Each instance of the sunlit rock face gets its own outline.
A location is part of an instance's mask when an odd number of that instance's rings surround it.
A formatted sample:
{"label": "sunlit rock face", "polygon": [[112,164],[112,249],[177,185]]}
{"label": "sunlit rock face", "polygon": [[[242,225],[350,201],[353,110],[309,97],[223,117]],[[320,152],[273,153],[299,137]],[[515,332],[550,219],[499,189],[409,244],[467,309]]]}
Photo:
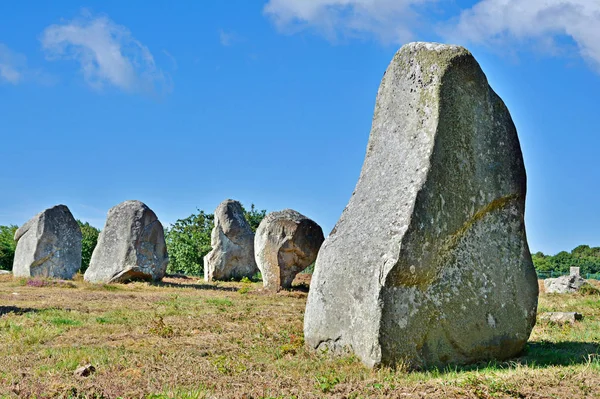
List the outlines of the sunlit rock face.
{"label": "sunlit rock face", "polygon": [[81,267],[82,241],[82,235],[79,225],[66,205],[56,205],[37,214],[17,230],[14,238],[17,243],[13,265],[13,276],[18,277],[40,277],[64,279],[71,279]]}
{"label": "sunlit rock face", "polygon": [[204,277],[207,282],[218,280],[236,280],[246,277],[251,279],[258,271],[254,256],[254,232],[244,216],[242,205],[237,201],[229,199],[222,202],[217,208],[214,215],[215,225],[211,233],[211,243],[212,249],[204,258]]}
{"label": "sunlit rock face", "polygon": [[380,85],[365,161],[355,190],[341,217],[319,252],[305,314],[305,340],[309,346],[334,352],[354,352],[367,366],[388,365],[404,362],[416,367],[509,358],[518,354],[523,348],[535,323],[538,292],[537,280],[527,243],[524,223],[526,176],[517,132],[506,106],[490,87],[482,70],[470,52],[462,47],[430,43],[412,43],[404,46],[394,57]]}
{"label": "sunlit rock face", "polygon": [[255,260],[261,272],[264,288],[276,292],[282,288],[290,288],[296,275],[309,266],[315,261],[320,247],[324,240],[322,229],[317,223],[296,211],[289,209],[270,213],[262,220],[256,232],[255,241]]}
{"label": "sunlit rock face", "polygon": [[126,282],[134,280],[149,280],[158,281],[164,277],[168,263],[168,258],[163,227],[156,215],[149,207],[139,201],[132,200],[123,202],[109,210],[106,223],[99,236],[97,245],[93,252],[89,266],[84,275],[84,280],[95,283],[113,283]]}

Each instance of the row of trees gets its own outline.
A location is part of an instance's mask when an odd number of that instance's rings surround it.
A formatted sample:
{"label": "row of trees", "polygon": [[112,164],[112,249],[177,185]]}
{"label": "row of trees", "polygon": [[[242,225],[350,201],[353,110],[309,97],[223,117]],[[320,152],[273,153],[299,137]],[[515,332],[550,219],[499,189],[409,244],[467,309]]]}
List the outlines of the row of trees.
{"label": "row of trees", "polygon": [[580,267],[582,274],[595,274],[600,273],[600,247],[591,247],[587,245],[581,245],[569,252],[563,251],[553,256],[538,252],[532,255],[534,264],[537,271],[546,272],[557,272],[564,273],[569,272],[570,266]]}
{"label": "row of trees", "polygon": [[[211,233],[214,226],[214,215],[199,211],[184,219],[177,220],[173,225],[165,229],[165,238],[170,259],[168,273],[178,273],[190,275],[203,275],[203,258],[211,249]],[[10,226],[0,226],[0,269],[11,270],[13,263],[16,246],[14,235],[18,227],[10,224]],[[84,273],[89,265],[93,251],[97,243],[100,230],[86,222],[77,220],[82,232],[82,262],[80,272]],[[258,210],[253,203],[248,211],[243,207],[245,217],[254,231],[255,231],[266,214],[266,210]]]}

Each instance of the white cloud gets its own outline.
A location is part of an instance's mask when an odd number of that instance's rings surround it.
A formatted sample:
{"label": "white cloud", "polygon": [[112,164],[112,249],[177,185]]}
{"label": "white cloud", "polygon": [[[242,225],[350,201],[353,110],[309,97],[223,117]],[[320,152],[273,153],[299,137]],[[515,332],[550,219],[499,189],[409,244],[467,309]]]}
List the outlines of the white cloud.
{"label": "white cloud", "polygon": [[449,20],[444,15],[457,10],[455,0],[269,0],[263,10],[280,30],[292,32],[308,28],[316,29],[330,40],[341,36],[372,36],[385,43],[403,44],[410,40],[420,39],[420,33],[426,33],[428,38],[433,34],[445,41],[488,46],[502,53],[514,54],[523,48],[552,55],[573,54],[573,49],[600,72],[600,0],[480,0],[472,7],[458,12],[457,17]]}
{"label": "white cloud", "polygon": [[529,42],[534,41],[536,45],[541,45],[543,50],[556,54],[570,45],[564,43],[564,38],[571,38],[577,46],[580,54],[600,71],[600,0],[482,0],[470,9],[463,11],[455,23],[444,29],[449,37],[467,41],[471,43],[506,47],[516,42]]}
{"label": "white cloud", "polygon": [[334,40],[340,34],[347,36],[354,36],[366,34],[375,36],[385,42],[405,42],[413,39],[413,29],[418,25],[420,14],[417,10],[417,6],[435,2],[438,0],[269,0],[263,11],[272,19],[279,29],[285,30],[289,29],[294,30],[310,27],[316,29],[329,38]]}
{"label": "white cloud", "polygon": [[156,65],[153,56],[147,47],[133,37],[127,28],[117,24],[105,16],[94,17],[86,12],[82,17],[62,24],[51,25],[44,30],[40,39],[49,59],[72,59],[78,61],[85,80],[92,88],[101,89],[108,84],[129,92],[150,92],[169,89],[165,75]]}
{"label": "white cloud", "polygon": [[15,85],[19,83],[23,80],[26,66],[26,60],[25,56],[16,53],[12,51],[4,44],[0,43],[0,82],[7,82]]}

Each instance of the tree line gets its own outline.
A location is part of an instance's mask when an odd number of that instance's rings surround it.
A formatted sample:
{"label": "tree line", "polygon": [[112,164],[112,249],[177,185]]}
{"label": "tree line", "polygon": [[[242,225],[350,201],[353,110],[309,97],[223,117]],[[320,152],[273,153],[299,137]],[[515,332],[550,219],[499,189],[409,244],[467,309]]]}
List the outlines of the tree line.
{"label": "tree line", "polygon": [[581,274],[595,274],[600,273],[600,247],[591,247],[588,245],[580,245],[570,252],[562,251],[555,255],[547,255],[541,252],[538,252],[532,255],[533,262],[537,271],[544,272],[551,272],[568,273],[571,266],[580,267]]}
{"label": "tree line", "polygon": [[[169,264],[167,272],[171,274],[182,274],[199,276],[203,274],[203,258],[211,249],[211,233],[214,226],[214,214],[205,212],[197,209],[197,213],[192,213],[189,217],[177,220],[174,224],[165,229],[165,239],[169,256]],[[14,235],[19,226],[14,225],[0,226],[0,270],[11,270],[13,263],[16,246]],[[82,260],[80,272],[84,273],[88,267],[101,230],[87,223],[77,220],[82,232]],[[243,207],[244,215],[253,231],[255,231],[266,214],[267,210],[258,210],[253,203],[248,211]]]}

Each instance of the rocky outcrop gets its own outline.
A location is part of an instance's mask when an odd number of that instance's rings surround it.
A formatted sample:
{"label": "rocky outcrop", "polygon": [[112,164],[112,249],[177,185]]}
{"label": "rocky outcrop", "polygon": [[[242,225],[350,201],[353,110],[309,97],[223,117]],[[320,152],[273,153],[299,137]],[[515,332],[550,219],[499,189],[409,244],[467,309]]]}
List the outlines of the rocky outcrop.
{"label": "rocky outcrop", "polygon": [[406,362],[415,367],[508,358],[516,355],[524,348],[536,319],[538,284],[527,242],[524,222],[526,176],[517,132],[506,106],[492,89],[474,57],[463,47],[429,43],[412,43],[405,46],[394,56],[380,86],[366,156],[357,186],[340,219],[320,250],[311,284],[305,316],[305,340],[310,347],[336,352],[352,351],[368,366]]}
{"label": "rocky outcrop", "polygon": [[214,216],[215,224],[211,234],[211,243],[212,249],[204,258],[204,273],[205,281],[240,279],[244,277],[252,278],[258,271],[254,256],[254,233],[244,216],[243,208],[238,201],[227,199],[216,208]]}
{"label": "rocky outcrop", "polygon": [[67,206],[63,205],[57,205],[36,215],[17,230],[14,238],[17,243],[13,265],[13,276],[18,277],[43,277],[61,279],[71,279],[81,267],[82,235],[80,228]]}
{"label": "rocky outcrop", "polygon": [[322,229],[318,224],[305,216],[291,209],[287,209],[282,211],[270,213],[262,220],[256,232],[255,241],[255,255],[256,263],[262,274],[263,284],[266,289],[276,291],[282,288],[289,288],[297,274],[312,264],[315,260],[320,247],[324,240]]}
{"label": "rocky outcrop", "polygon": [[84,280],[95,283],[102,283],[125,282],[133,280],[159,280],[164,277],[168,263],[168,258],[163,227],[154,212],[143,203],[139,201],[125,201],[109,210],[106,223],[99,236],[97,245],[93,252],[89,267],[84,275]]}
{"label": "rocky outcrop", "polygon": [[581,277],[577,274],[573,274],[571,275],[561,276],[557,278],[550,278],[544,280],[544,284],[546,293],[556,293],[560,294],[573,293],[577,292],[587,281]]}

